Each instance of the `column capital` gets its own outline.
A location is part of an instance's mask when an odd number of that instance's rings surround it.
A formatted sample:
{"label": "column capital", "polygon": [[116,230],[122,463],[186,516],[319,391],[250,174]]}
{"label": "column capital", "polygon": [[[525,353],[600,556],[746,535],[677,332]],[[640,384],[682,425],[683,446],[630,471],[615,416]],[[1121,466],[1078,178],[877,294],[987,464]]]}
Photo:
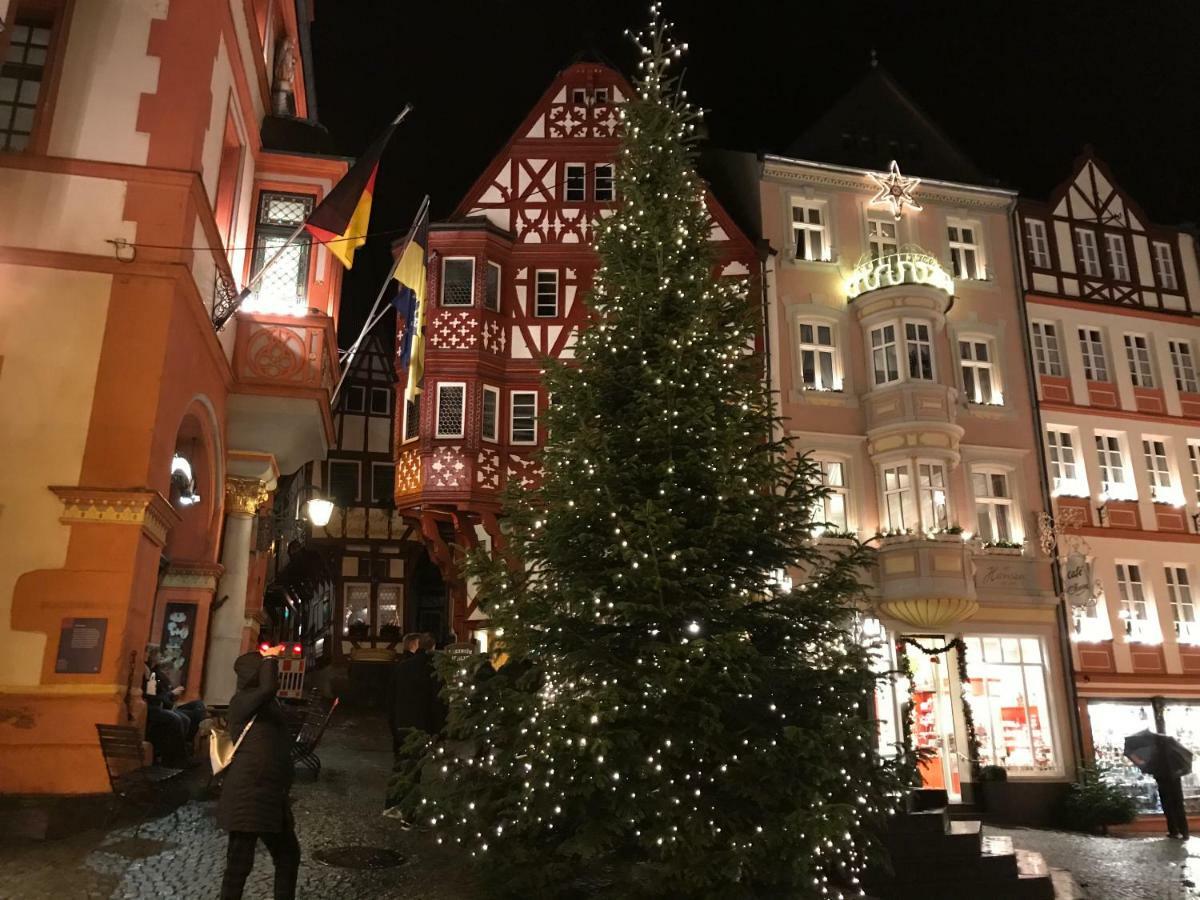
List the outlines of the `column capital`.
{"label": "column capital", "polygon": [[235,476],[227,476],[225,488],[225,510],[227,515],[234,516],[252,517],[256,515],[259,507],[267,501],[268,492],[264,483],[258,479]]}

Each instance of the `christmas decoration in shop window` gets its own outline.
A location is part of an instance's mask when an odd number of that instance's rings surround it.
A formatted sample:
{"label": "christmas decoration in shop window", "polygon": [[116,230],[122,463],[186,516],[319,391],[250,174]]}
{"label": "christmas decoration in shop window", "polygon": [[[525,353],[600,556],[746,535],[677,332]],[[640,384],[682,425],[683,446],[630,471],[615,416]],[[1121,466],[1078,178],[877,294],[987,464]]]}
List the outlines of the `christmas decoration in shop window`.
{"label": "christmas decoration in shop window", "polygon": [[[836,554],[813,543],[812,515],[824,496],[814,463],[771,437],[774,414],[758,360],[744,350],[758,326],[746,286],[715,277],[704,186],[693,165],[700,114],[688,105],[672,72],[685,47],[672,39],[656,3],[648,31],[637,37],[641,60],[635,94],[623,107],[616,213],[598,225],[599,268],[590,298],[597,318],[578,338],[573,365],[548,365],[547,388],[553,395],[540,486],[508,488],[506,545],[493,557],[475,554],[468,568],[507,658],[500,666],[445,660],[450,710],[445,740],[430,749],[420,784],[396,782],[393,798],[437,840],[463,848],[496,895],[560,897],[600,879],[608,895],[624,897],[857,897],[878,827],[903,785],[893,764],[877,759],[871,708],[875,683],[867,654],[850,632],[868,552],[858,545]],[[790,589],[779,571],[802,573]]]}

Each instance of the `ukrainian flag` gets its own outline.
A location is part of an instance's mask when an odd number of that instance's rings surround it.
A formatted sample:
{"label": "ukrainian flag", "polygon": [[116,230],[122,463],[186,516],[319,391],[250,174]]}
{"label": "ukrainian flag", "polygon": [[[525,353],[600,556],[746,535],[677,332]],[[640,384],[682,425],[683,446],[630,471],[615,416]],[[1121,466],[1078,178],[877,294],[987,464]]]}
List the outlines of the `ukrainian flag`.
{"label": "ukrainian flag", "polygon": [[426,292],[428,228],[427,206],[398,257],[393,276],[398,284],[398,290],[392,302],[397,311],[398,320],[404,322],[404,330],[398,350],[401,367],[407,371],[405,400],[415,400],[422,388],[427,313]]}

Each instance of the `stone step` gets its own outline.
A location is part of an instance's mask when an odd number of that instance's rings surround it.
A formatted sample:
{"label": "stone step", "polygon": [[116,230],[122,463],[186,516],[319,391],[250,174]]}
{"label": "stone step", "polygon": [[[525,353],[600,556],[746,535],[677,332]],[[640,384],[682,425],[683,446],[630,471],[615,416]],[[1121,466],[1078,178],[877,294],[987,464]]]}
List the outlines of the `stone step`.
{"label": "stone step", "polygon": [[901,832],[942,833],[945,829],[945,817],[943,809],[932,809],[916,812],[901,813],[891,817],[888,823],[890,832],[894,833]]}
{"label": "stone step", "polygon": [[941,832],[925,831],[892,831],[885,841],[896,871],[908,868],[910,863],[923,867],[931,862],[950,860],[978,859],[982,848],[982,824],[977,820],[964,820],[945,823]]}

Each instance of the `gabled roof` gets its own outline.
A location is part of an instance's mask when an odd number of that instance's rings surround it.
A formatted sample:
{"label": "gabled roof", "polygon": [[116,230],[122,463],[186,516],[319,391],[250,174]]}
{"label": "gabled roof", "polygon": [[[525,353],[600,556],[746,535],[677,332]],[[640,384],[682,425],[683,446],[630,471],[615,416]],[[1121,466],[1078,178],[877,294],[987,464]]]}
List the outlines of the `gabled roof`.
{"label": "gabled roof", "polygon": [[1070,176],[1056,187],[1045,205],[1054,215],[1116,227],[1141,231],[1154,227],[1140,206],[1116,181],[1109,167],[1096,154],[1089,144],[1073,162]]}
{"label": "gabled roof", "polygon": [[974,164],[904,91],[880,65],[873,63],[863,78],[802,134],[787,150],[788,156],[822,162],[835,163],[867,169],[886,170],[891,160],[896,160],[903,173],[970,184],[995,183],[995,179],[986,179]]}

